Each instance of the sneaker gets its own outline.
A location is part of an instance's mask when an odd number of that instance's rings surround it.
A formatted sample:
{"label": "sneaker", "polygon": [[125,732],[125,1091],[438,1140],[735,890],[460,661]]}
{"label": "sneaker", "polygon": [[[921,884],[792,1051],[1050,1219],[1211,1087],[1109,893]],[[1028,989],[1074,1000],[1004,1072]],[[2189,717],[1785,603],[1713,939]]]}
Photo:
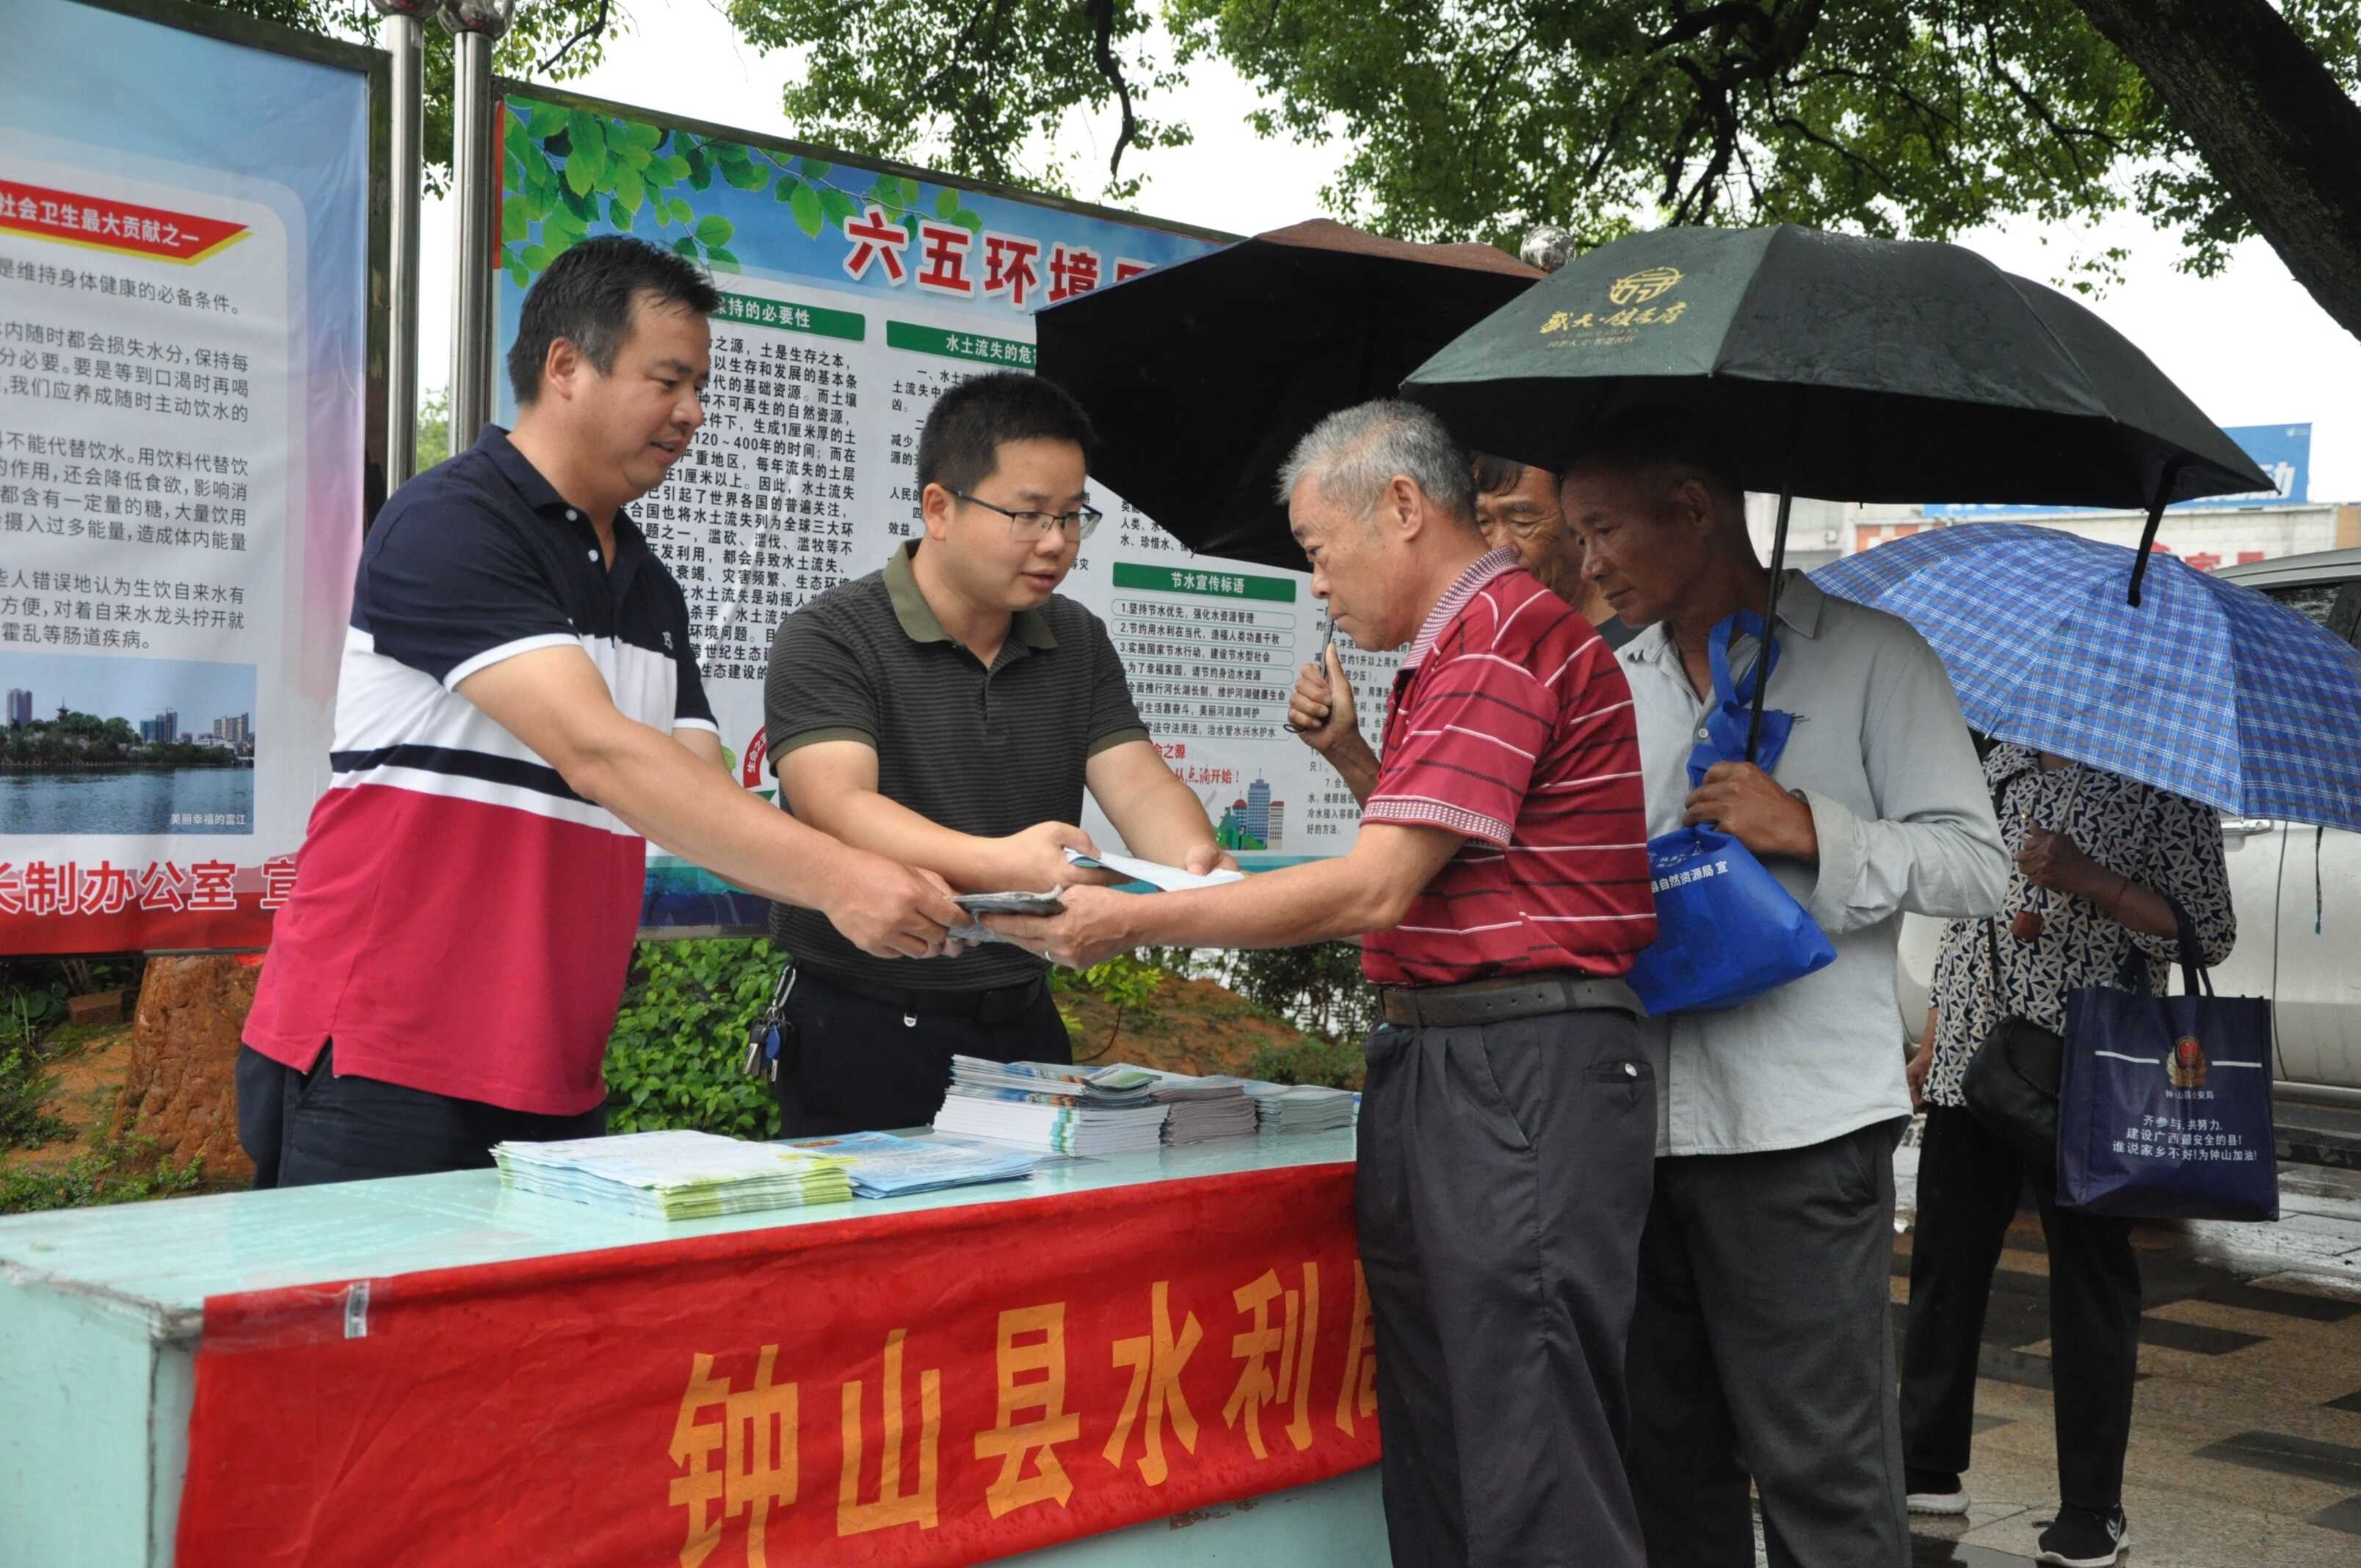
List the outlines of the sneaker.
{"label": "sneaker", "polygon": [[1962,1516],[1968,1511],[1969,1500],[1958,1475],[1905,1468],[1906,1509],[1913,1514],[1944,1517]]}
{"label": "sneaker", "polygon": [[2064,1508],[2039,1538],[2037,1563],[2064,1568],[2113,1568],[2130,1546],[2125,1517],[2120,1506],[2106,1514],[2078,1508]]}

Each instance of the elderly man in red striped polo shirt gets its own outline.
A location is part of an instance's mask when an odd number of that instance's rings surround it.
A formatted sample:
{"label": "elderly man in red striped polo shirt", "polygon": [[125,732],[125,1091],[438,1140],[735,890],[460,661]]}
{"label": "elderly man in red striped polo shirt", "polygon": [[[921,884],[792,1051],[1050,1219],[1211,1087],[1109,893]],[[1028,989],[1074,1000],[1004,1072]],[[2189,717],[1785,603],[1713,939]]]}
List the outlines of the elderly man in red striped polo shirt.
{"label": "elderly man in red striped polo shirt", "polygon": [[1628,1420],[1623,1366],[1653,1153],[1656,1089],[1624,974],[1654,934],[1637,738],[1629,689],[1613,655],[1588,622],[1478,532],[1466,462],[1431,412],[1386,400],[1334,414],[1302,441],[1282,475],[1293,528],[1338,630],[1367,650],[1410,649],[1391,694],[1381,757],[1357,739],[1341,672],[1329,653],[1330,703],[1300,705],[1292,718],[1364,801],[1363,828],[1350,854],[1210,889],[1146,896],[1073,887],[1060,917],[992,924],[1060,962],[1079,965],[1143,944],[1276,948],[1366,933],[1364,972],[1383,990],[1384,1025],[1372,1035],[1359,1138],[1358,1227],[1378,1334],[1385,1500],[1394,1561],[1406,1564],[1642,1564],[1644,1552],[1620,1453]]}

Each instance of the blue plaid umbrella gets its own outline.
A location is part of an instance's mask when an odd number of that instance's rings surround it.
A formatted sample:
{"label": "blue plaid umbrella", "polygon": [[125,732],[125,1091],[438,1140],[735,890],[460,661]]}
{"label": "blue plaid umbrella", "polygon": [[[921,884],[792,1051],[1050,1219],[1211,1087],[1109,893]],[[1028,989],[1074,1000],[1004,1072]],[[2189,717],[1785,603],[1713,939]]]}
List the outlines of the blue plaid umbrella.
{"label": "blue plaid umbrella", "polygon": [[1970,722],[1981,730],[2247,816],[2361,829],[2361,652],[2259,592],[2197,572],[2169,554],[2156,554],[2140,606],[2127,605],[2123,588],[2134,553],[2045,527],[1988,521],[1946,527],[1879,546],[1817,570],[1812,579],[1827,593],[1893,613],[1916,626],[1945,663]]}

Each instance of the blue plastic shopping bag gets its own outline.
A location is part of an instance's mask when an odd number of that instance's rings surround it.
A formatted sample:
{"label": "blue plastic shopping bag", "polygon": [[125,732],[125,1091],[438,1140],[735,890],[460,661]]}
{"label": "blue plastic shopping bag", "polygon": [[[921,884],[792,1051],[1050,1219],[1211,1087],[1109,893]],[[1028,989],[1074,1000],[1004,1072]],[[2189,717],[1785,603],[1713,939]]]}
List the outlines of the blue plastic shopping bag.
{"label": "blue plastic shopping bag", "polygon": [[[1710,824],[1697,824],[1657,837],[1648,845],[1659,936],[1637,959],[1628,980],[1651,1014],[1733,1007],[1828,965],[1835,957],[1831,943],[1802,906],[1739,840]],[[1746,760],[1753,683],[1767,678],[1777,659],[1776,641],[1763,637],[1762,618],[1741,610],[1714,627],[1709,645],[1716,699],[1688,762],[1692,788],[1717,762]],[[1774,767],[1793,729],[1793,714],[1764,710],[1753,760],[1767,772]],[[1745,683],[1732,683],[1727,648],[1734,630],[1752,633],[1763,650]]]}
{"label": "blue plastic shopping bag", "polygon": [[2268,1222],[2279,1218],[2269,1003],[2264,999],[2214,996],[2193,930],[2176,905],[2186,993],[2162,998],[2100,986],[2078,990],[2070,996],[2060,1089],[2058,1197],[2060,1207],[2125,1217]]}

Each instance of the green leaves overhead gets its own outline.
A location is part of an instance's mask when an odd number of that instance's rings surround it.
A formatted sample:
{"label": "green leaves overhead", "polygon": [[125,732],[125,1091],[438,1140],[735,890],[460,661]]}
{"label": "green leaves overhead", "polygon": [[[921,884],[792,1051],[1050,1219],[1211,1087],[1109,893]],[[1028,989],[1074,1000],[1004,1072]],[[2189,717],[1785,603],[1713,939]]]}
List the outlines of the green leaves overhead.
{"label": "green leaves overhead", "polygon": [[[1132,201],[1154,149],[1189,142],[1187,126],[1159,117],[1196,67],[1242,78],[1259,103],[1246,118],[1265,137],[1337,148],[1342,160],[1322,200],[1336,215],[1404,239],[1483,239],[1512,247],[1537,225],[1565,226],[1584,247],[1658,225],[1800,223],[1875,235],[1946,238],[2022,215],[2052,224],[2138,211],[2202,274],[2218,270],[2261,209],[2347,213],[2354,159],[2324,149],[2355,147],[2348,101],[2361,87],[2361,6],[2351,0],[2219,0],[2159,7],[2113,0],[729,0],[729,16],[752,43],[802,59],[781,106],[807,134],[864,155],[939,162],[956,175],[1060,192],[1088,181],[1112,202]],[[2159,53],[2123,19],[2135,12],[2188,16],[2253,38],[2225,122],[2249,126],[2252,168],[2212,167],[2200,153],[2198,118],[2169,110],[2167,88],[2191,94],[2189,60]],[[2313,147],[2310,172],[2269,148]]]}

